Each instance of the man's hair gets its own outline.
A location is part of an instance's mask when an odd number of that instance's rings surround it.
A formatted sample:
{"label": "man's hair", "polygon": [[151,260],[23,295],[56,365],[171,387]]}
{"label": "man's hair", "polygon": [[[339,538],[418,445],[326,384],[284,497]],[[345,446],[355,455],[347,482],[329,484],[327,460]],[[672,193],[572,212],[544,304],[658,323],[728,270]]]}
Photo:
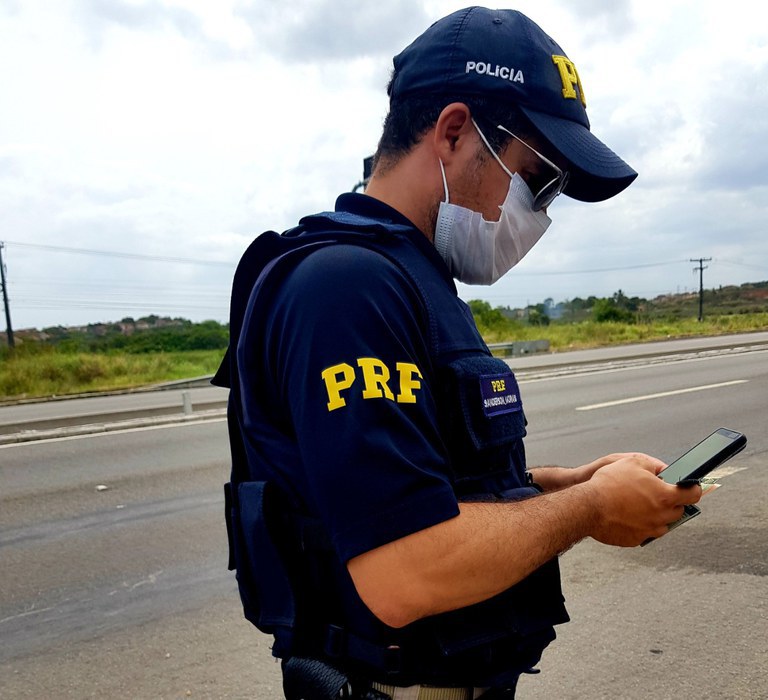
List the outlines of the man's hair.
{"label": "man's hair", "polygon": [[[496,128],[499,123],[521,138],[534,134],[535,130],[519,109],[512,103],[501,104],[497,101],[482,97],[453,94],[409,95],[394,101],[384,121],[383,130],[374,159],[374,170],[378,167],[388,168],[393,166],[414,147],[435,124],[443,109],[450,103],[459,102],[468,105],[471,114],[495,151],[500,152],[511,138],[508,134]],[[392,80],[386,92],[391,93]]]}

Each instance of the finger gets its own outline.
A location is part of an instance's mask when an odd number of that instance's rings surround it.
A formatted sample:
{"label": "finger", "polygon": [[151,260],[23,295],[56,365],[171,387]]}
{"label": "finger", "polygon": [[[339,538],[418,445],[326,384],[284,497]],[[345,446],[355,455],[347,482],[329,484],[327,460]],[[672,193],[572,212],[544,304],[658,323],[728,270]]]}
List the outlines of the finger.
{"label": "finger", "polygon": [[659,476],[658,475],[666,465],[662,462],[656,459],[649,456],[642,456],[645,457],[641,460],[638,460],[640,464],[643,468],[651,473],[655,476]]}
{"label": "finger", "polygon": [[653,470],[656,475],[665,468],[666,468],[667,464],[661,460],[652,456],[648,455],[644,455],[647,463],[651,466]]}
{"label": "finger", "polygon": [[691,482],[681,482],[674,485],[676,492],[676,498],[677,502],[684,505],[697,503],[702,498],[702,490],[701,485],[696,481]]}
{"label": "finger", "polygon": [[660,482],[666,486],[671,486],[673,490],[667,492],[673,500],[675,506],[682,506],[696,503],[701,499],[702,493],[701,486],[697,484],[673,485]]}
{"label": "finger", "polygon": [[683,491],[687,498],[684,502],[684,504],[695,504],[702,498],[703,492],[700,484],[697,484],[689,486],[683,488]]}

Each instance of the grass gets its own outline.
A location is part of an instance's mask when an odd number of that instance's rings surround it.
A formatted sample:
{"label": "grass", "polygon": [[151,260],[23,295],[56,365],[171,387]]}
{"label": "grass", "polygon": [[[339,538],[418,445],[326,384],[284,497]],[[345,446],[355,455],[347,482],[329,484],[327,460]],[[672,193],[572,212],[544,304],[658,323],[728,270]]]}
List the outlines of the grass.
{"label": "grass", "polygon": [[117,390],[212,374],[217,368],[223,355],[222,350],[135,354],[64,353],[48,348],[40,352],[21,352],[8,355],[0,362],[0,399],[21,399]]}
{"label": "grass", "polygon": [[710,336],[768,330],[768,312],[755,314],[729,315],[706,318],[701,324],[695,319],[668,321],[657,320],[644,323],[632,323],[583,321],[578,323],[554,323],[547,326],[519,326],[513,329],[480,329],[487,342],[504,342],[518,340],[529,340],[548,339],[552,350],[561,351],[689,337]]}
{"label": "grass", "polygon": [[[55,347],[26,343],[14,351],[0,355],[0,401],[67,395],[123,389],[212,374],[217,368],[223,355],[223,350],[204,350],[132,354],[106,353],[70,353],[57,351]],[[678,338],[738,333],[768,329],[768,313],[713,316],[700,323],[693,319],[639,323],[599,323],[592,321],[573,323],[554,323],[548,326],[529,326],[513,322],[497,323],[488,328],[480,324],[480,330],[487,342],[548,339],[552,350],[559,351]]]}

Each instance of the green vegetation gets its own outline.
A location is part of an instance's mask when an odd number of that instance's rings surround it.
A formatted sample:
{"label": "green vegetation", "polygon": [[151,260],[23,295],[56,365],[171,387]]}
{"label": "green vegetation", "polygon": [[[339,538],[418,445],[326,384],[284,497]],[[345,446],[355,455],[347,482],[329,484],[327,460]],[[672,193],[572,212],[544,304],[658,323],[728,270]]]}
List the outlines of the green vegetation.
{"label": "green vegetation", "polygon": [[584,299],[578,297],[556,304],[551,298],[523,309],[493,308],[485,301],[470,301],[469,305],[482,335],[488,343],[546,339],[553,350],[574,349],[704,335],[717,335],[768,329],[768,281],[708,290],[704,293],[704,321],[698,323],[699,293],[690,293],[660,296],[652,300],[627,296],[621,289],[608,298],[589,297]]}
{"label": "green vegetation", "polygon": [[700,324],[695,318],[678,321],[621,322],[615,321],[600,322],[591,320],[574,323],[551,322],[547,327],[525,325],[520,322],[508,320],[491,328],[478,323],[482,336],[490,343],[518,340],[549,339],[551,350],[564,350],[583,349],[603,346],[700,336],[710,336],[763,330],[768,330],[768,313],[708,317]]}
{"label": "green vegetation", "polygon": [[150,316],[136,320],[129,318],[113,324],[93,324],[80,328],[47,328],[40,332],[15,334],[17,346],[13,351],[0,346],[0,399],[38,397],[114,390],[209,375],[217,370],[228,342],[228,327],[211,320],[196,324],[184,319],[167,319]]}
{"label": "green vegetation", "polygon": [[743,285],[745,295],[737,302],[732,292],[719,292],[720,313],[715,313],[707,304],[705,295],[705,319],[698,323],[698,295],[677,295],[649,301],[635,297],[629,298],[620,290],[609,298],[575,299],[555,306],[551,299],[525,309],[493,308],[485,301],[470,301],[469,305],[481,333],[487,343],[548,339],[552,350],[582,349],[617,344],[624,344],[685,337],[719,335],[768,329],[768,282],[755,285]]}
{"label": "green vegetation", "polygon": [[153,352],[137,354],[92,352],[88,353],[63,351],[50,346],[27,352],[22,345],[10,356],[6,355],[0,363],[0,398],[27,398],[115,390],[207,375],[216,371],[224,351]]}
{"label": "green vegetation", "polygon": [[[213,374],[218,367],[228,342],[228,327],[211,320],[195,324],[187,320],[149,316],[136,320],[128,317],[117,323],[93,324],[79,328],[54,328],[16,333],[17,348],[11,350],[0,343],[0,400],[115,390]],[[677,338],[768,330],[768,282],[752,284],[707,291],[704,298],[705,319],[698,323],[698,294],[669,295],[650,301],[626,295],[620,290],[608,298],[577,298],[556,305],[551,298],[525,309],[493,308],[485,301],[472,301],[468,304],[487,343],[547,339],[552,350],[567,350]]]}
{"label": "green vegetation", "polygon": [[179,352],[195,350],[213,350],[226,348],[229,336],[228,327],[213,320],[195,324],[185,319],[172,319],[149,316],[136,320],[127,317],[118,323],[104,324],[93,324],[80,328],[53,327],[44,329],[41,334],[44,345],[52,346],[63,352],[94,353],[109,353],[116,352],[134,354],[164,352]]}

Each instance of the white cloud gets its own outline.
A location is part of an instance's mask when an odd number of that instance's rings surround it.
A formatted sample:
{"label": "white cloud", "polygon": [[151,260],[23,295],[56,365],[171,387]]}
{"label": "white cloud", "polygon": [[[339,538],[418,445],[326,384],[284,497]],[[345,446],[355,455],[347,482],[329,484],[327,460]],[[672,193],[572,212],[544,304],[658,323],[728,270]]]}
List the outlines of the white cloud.
{"label": "white cloud", "polygon": [[346,60],[374,56],[389,57],[394,47],[406,44],[429,24],[427,15],[419,5],[411,0],[390,0],[385,3],[364,3],[357,0],[307,0],[300,4],[286,3],[242,2],[237,9],[237,15],[246,19],[252,28],[258,42],[268,47],[272,53],[292,62],[335,60]]}

